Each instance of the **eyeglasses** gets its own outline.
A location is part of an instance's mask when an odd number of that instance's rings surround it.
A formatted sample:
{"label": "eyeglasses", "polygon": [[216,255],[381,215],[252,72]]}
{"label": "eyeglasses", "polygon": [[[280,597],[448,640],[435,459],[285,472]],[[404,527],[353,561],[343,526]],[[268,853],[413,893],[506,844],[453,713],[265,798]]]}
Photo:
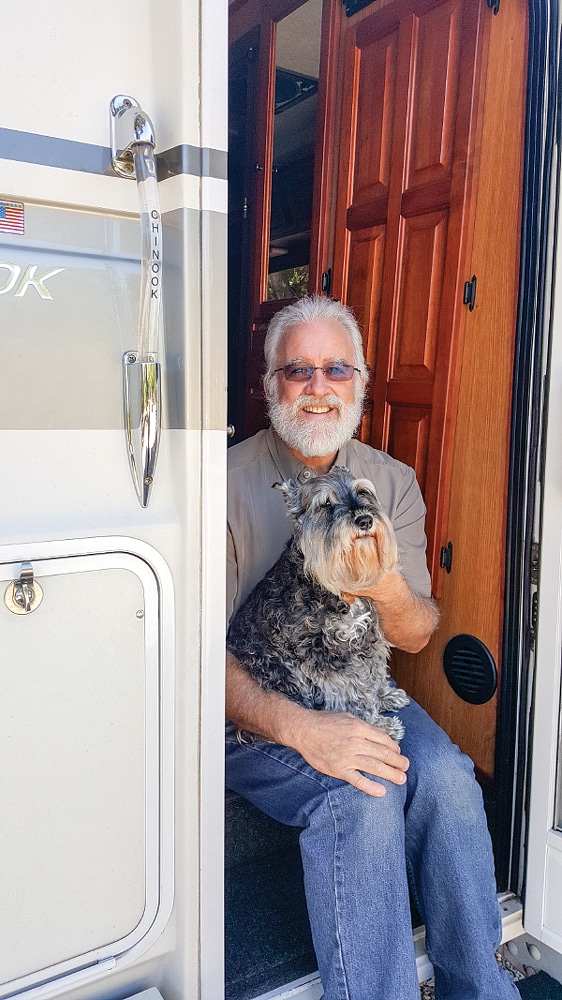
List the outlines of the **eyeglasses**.
{"label": "eyeglasses", "polygon": [[315,366],[294,362],[274,370],[273,374],[283,371],[286,381],[303,383],[310,380],[316,370],[322,371],[326,380],[330,382],[344,382],[352,379],[354,372],[360,373],[360,370],[348,364],[338,363],[334,363],[323,366]]}

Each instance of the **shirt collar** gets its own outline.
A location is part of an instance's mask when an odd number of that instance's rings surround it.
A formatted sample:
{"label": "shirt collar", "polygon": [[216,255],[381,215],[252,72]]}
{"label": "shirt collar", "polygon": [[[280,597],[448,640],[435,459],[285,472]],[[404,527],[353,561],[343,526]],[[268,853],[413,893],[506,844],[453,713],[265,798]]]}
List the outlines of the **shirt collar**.
{"label": "shirt collar", "polygon": [[[267,442],[270,453],[276,468],[283,482],[293,479],[301,483],[317,475],[316,471],[296,458],[270,425],[267,431]],[[339,451],[334,462],[334,466],[345,466],[347,462],[347,454],[348,442]]]}

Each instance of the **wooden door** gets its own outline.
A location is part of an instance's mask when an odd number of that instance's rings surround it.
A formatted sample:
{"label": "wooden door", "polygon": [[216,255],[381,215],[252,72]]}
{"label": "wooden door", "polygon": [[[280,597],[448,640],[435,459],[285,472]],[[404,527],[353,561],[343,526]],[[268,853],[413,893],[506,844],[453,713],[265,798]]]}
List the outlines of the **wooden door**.
{"label": "wooden door", "polygon": [[363,439],[414,467],[427,504],[428,553],[435,595],[441,592],[440,552],[449,485],[458,381],[457,363],[467,308],[462,300],[472,231],[478,140],[481,129],[485,46],[490,13],[484,0],[395,0],[348,27],[344,50],[343,107],[337,202],[334,294],[353,308],[364,331],[367,361],[373,371],[369,404],[360,433]]}
{"label": "wooden door", "polygon": [[[528,15],[526,0],[515,0],[495,17],[483,0],[389,1],[366,9],[347,22],[343,65],[343,107],[336,224],[335,294],[354,308],[364,331],[367,360],[375,373],[360,436],[413,466],[425,495],[433,589],[440,602],[441,627],[418,656],[395,652],[393,670],[396,679],[474,760],[481,778],[494,778],[497,695],[484,704],[466,704],[447,683],[442,660],[448,640],[460,633],[470,633],[486,644],[501,675],[506,512],[512,374],[517,307]],[[477,274],[476,304],[472,312],[463,302],[465,283]],[[451,540],[453,548],[452,573],[439,567],[440,550]]]}

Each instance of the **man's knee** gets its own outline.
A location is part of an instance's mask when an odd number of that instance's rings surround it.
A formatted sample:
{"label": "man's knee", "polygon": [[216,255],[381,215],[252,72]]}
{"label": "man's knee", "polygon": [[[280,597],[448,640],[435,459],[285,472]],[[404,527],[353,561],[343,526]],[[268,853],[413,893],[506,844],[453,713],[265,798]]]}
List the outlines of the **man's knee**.
{"label": "man's knee", "polygon": [[423,797],[426,808],[433,808],[438,811],[451,811],[465,822],[469,822],[472,818],[481,816],[482,804],[482,795],[474,775],[474,764],[461,750],[446,738],[418,759],[408,775],[408,803],[414,795]]}
{"label": "man's knee", "polygon": [[380,782],[386,787],[386,795],[378,797],[371,796],[346,783],[340,783],[337,787],[328,789],[316,803],[309,817],[308,827],[314,829],[327,825],[332,827],[338,836],[372,845],[377,844],[383,849],[383,840],[393,844],[402,839],[404,826],[405,786],[397,786],[388,781]]}

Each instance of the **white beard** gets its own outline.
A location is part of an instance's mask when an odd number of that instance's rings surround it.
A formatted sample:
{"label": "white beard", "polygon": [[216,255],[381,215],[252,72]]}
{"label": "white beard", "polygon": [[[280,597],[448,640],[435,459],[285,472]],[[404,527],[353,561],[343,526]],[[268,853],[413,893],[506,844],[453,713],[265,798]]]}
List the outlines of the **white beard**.
{"label": "white beard", "polygon": [[[274,430],[287,446],[306,458],[329,456],[338,451],[352,437],[360,422],[363,410],[364,392],[357,392],[354,402],[345,406],[339,397],[329,394],[319,398],[303,395],[292,402],[279,402],[275,388],[268,397],[268,414]],[[318,419],[301,418],[301,407],[312,404],[332,406],[335,412]]]}

